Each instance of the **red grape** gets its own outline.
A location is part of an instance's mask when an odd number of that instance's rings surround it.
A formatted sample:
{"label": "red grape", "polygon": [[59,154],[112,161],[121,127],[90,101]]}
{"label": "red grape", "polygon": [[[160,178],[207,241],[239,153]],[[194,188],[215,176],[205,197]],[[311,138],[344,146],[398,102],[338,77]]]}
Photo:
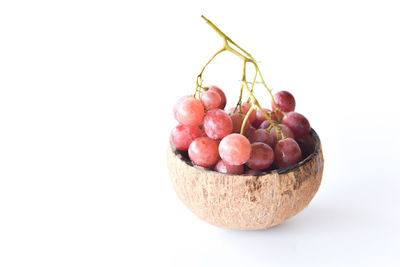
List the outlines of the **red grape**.
{"label": "red grape", "polygon": [[196,126],[200,125],[203,119],[204,115],[204,108],[201,102],[193,97],[184,97],[184,99],[181,98],[176,105],[176,119],[182,124],[192,126]]}
{"label": "red grape", "polygon": [[197,126],[189,126],[180,124],[173,129],[171,133],[171,141],[176,148],[180,150],[188,150],[189,146],[193,140],[194,140],[202,135],[202,133],[199,127]]}
{"label": "red grape", "polygon": [[207,112],[205,117],[204,118],[204,128],[207,135],[209,137],[216,140],[217,139],[221,139],[232,132],[233,128],[233,124],[231,119],[229,115],[224,111],[220,109],[212,109]]}
{"label": "red grape", "polygon": [[180,97],[176,103],[175,104],[173,110],[173,114],[175,119],[177,119],[177,111],[180,104],[185,100],[194,96],[189,95],[186,95],[181,97]]}
{"label": "red grape", "polygon": [[271,113],[271,118],[276,121],[281,122],[284,116],[284,114],[280,111],[276,110]]}
{"label": "red grape", "polygon": [[[266,120],[267,120],[263,113],[259,110],[257,110],[256,113],[256,118],[252,124],[255,128],[259,128],[260,125]],[[263,108],[264,112],[268,114],[272,113],[271,112],[269,109],[265,108]]]}
{"label": "red grape", "polygon": [[252,126],[250,126],[248,132],[247,130],[247,134],[246,132],[245,135],[248,139],[251,138],[254,133],[256,129]]}
{"label": "red grape", "polygon": [[274,147],[274,140],[272,135],[271,134],[271,133],[264,129],[256,129],[253,134],[248,138],[251,143],[261,142],[267,144],[272,147]]}
{"label": "red grape", "polygon": [[[243,121],[245,116],[243,114],[239,113],[235,113],[230,115],[233,125],[233,133],[240,133]],[[250,124],[248,121],[245,123],[244,130],[243,134],[246,135],[250,128]]]}
{"label": "red grape", "polygon": [[219,153],[221,157],[227,164],[232,165],[241,165],[245,163],[250,158],[251,150],[251,145],[249,141],[245,136],[235,133],[228,135],[221,140],[219,147]]}
{"label": "red grape", "polygon": [[202,93],[200,98],[202,103],[207,110],[217,108],[220,106],[221,102],[221,98],[219,94],[215,91],[209,90],[203,93]]}
{"label": "red grape", "polygon": [[219,159],[218,148],[218,142],[207,137],[197,137],[190,145],[188,151],[189,158],[196,164],[200,166],[206,167],[210,167],[217,163]]}
{"label": "red grape", "polygon": [[221,173],[231,174],[235,174],[240,175],[244,173],[244,166],[242,165],[230,165],[223,161],[224,160],[219,160],[217,164],[215,165],[214,170]]}
{"label": "red grape", "polygon": [[217,92],[220,96],[221,100],[221,102],[219,106],[220,109],[224,109],[226,105],[226,97],[222,89],[221,89],[214,85],[212,85],[208,87],[209,90]]}
{"label": "red grape", "polygon": [[[243,103],[241,107],[241,110],[245,116],[250,109],[252,105],[253,104],[249,103],[245,102],[247,103]],[[256,117],[256,110],[253,110],[249,116],[248,119],[251,124],[255,121]]]}
{"label": "red grape", "polygon": [[292,131],[296,139],[301,139],[306,137],[309,135],[311,128],[310,129],[310,124],[306,117],[299,113],[295,112],[289,112],[284,116],[283,120],[283,124],[287,125]]}
{"label": "red grape", "polygon": [[[270,127],[270,122],[268,120],[264,120],[266,121],[263,121],[259,127],[259,129],[268,129],[269,125]],[[279,123],[275,120],[272,121],[276,124],[277,124]]]}
{"label": "red grape", "polygon": [[[283,124],[279,124],[280,127],[282,132],[283,132],[285,138],[295,138],[293,133],[289,127]],[[270,132],[271,136],[272,139],[273,137],[273,146],[270,147],[275,147],[275,146],[277,142],[277,138],[276,131],[274,127],[273,126]],[[281,137],[283,136],[279,135],[279,140],[283,138]]]}
{"label": "red grape", "polygon": [[264,143],[258,142],[251,144],[251,155],[249,159],[246,163],[246,165],[252,169],[258,170],[265,169],[271,166],[274,160],[274,152],[272,148],[268,145]]}
{"label": "red grape", "polygon": [[[275,94],[274,93],[275,104],[276,102],[276,107],[284,112],[290,112],[295,110],[296,103],[294,98],[292,94],[286,91],[280,91]],[[275,109],[275,107],[272,100],[272,105],[274,111]]]}
{"label": "red grape", "polygon": [[301,161],[301,150],[299,146],[295,140],[291,138],[287,138],[285,139],[279,140],[275,146],[275,165],[279,168],[283,168],[291,166]]}

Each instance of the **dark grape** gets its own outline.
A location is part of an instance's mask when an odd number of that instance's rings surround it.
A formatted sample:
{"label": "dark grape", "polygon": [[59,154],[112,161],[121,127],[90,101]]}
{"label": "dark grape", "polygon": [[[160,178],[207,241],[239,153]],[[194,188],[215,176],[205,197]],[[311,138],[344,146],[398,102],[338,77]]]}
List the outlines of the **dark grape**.
{"label": "dark grape", "polygon": [[[245,117],[243,114],[239,113],[235,113],[230,115],[233,125],[233,133],[240,133],[243,121]],[[248,121],[245,123],[244,130],[244,136],[249,131],[250,127],[250,123]]]}
{"label": "dark grape", "polygon": [[264,143],[258,142],[251,144],[251,155],[249,159],[246,163],[246,165],[252,169],[258,170],[265,169],[266,169],[271,166],[274,160],[274,152],[272,148],[268,145]]}
{"label": "dark grape", "polygon": [[[255,128],[259,128],[262,123],[267,120],[263,113],[259,110],[257,110],[256,113],[256,117],[253,123],[252,124]],[[271,110],[264,108],[263,107],[263,111],[268,114],[272,113],[271,112]]]}
{"label": "dark grape", "polygon": [[[289,127],[283,124],[279,124],[280,127],[282,132],[283,132],[285,138],[295,138],[293,133]],[[275,126],[274,128],[273,126],[270,132],[271,136],[273,140],[273,145],[270,147],[275,147],[276,144],[278,139],[277,138]],[[283,138],[281,137],[283,136],[279,135],[279,140]]]}
{"label": "dark grape", "polygon": [[307,137],[309,134],[311,129],[310,124],[306,117],[299,113],[295,112],[288,112],[284,117],[282,122],[291,129],[296,139],[301,139]]}
{"label": "dark grape", "polygon": [[301,150],[299,146],[295,140],[291,138],[287,138],[285,139],[279,140],[275,146],[275,165],[279,168],[283,168],[291,166],[301,161]]}
{"label": "dark grape", "polygon": [[219,160],[217,164],[215,165],[214,170],[221,173],[231,174],[235,174],[240,175],[244,173],[244,166],[242,165],[230,165],[223,161],[224,160]]}
{"label": "dark grape", "polygon": [[[290,112],[295,110],[296,103],[294,98],[292,94],[286,91],[280,91],[275,94],[274,93],[275,104],[276,102],[276,107],[284,112]],[[275,107],[272,100],[272,105],[274,111],[275,109]]]}
{"label": "dark grape", "polygon": [[274,147],[274,139],[271,133],[264,129],[256,129],[253,134],[248,138],[251,143],[261,142],[267,144],[272,147]]}

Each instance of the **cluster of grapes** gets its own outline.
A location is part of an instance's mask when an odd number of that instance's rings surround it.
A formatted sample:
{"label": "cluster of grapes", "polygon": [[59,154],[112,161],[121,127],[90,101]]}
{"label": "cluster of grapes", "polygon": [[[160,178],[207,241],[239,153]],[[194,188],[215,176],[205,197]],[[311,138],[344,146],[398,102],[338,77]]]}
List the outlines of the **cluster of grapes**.
{"label": "cluster of grapes", "polygon": [[174,116],[180,124],[172,130],[170,140],[177,150],[188,151],[188,156],[193,163],[222,173],[235,174],[255,174],[268,170],[288,167],[297,163],[302,160],[302,152],[297,140],[307,137],[310,133],[310,124],[304,116],[294,111],[296,103],[294,97],[288,91],[280,91],[274,95],[272,103],[272,110],[264,108],[262,111],[254,108],[252,103],[247,102],[225,111],[226,97],[223,91],[214,85],[202,89],[198,99],[191,95],[181,97],[174,106]]}

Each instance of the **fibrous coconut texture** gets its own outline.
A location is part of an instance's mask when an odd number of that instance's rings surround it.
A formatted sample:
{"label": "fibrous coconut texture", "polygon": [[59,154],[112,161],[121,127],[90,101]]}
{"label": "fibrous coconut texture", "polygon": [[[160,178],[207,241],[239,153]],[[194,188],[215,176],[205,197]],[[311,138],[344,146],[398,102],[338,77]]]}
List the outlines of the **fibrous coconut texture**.
{"label": "fibrous coconut texture", "polygon": [[174,149],[173,145],[169,144],[167,155],[167,163],[172,183],[178,197],[187,207],[201,219],[216,226],[229,229],[244,230],[255,230],[268,228],[279,224],[293,216],[305,208],[310,202],[320,186],[323,170],[324,161],[319,136],[312,130],[310,136],[299,142],[303,150],[308,151],[303,161],[286,169],[276,170],[258,175],[229,175],[216,172],[191,164],[180,151]]}

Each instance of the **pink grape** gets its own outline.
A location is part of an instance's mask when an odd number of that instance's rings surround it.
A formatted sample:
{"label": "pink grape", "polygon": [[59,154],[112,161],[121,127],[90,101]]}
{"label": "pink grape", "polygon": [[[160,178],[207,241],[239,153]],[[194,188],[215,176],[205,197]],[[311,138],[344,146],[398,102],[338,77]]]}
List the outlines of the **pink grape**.
{"label": "pink grape", "polygon": [[276,110],[271,113],[271,117],[274,121],[281,122],[284,116],[284,114],[280,111]]}
{"label": "pink grape", "polygon": [[[263,122],[267,120],[263,113],[259,110],[257,110],[256,113],[256,117],[253,123],[252,124],[255,128],[259,128],[259,127]],[[268,108],[263,108],[263,111],[268,114],[267,115],[271,113],[271,110],[267,109]]]}
{"label": "pink grape", "polygon": [[[259,129],[268,129],[269,125],[270,127],[270,122],[268,120],[264,120],[266,121],[263,121],[259,127]],[[276,124],[277,124],[279,123],[275,120],[272,121]]]}
{"label": "pink grape", "polygon": [[201,136],[202,136],[202,132],[198,126],[189,126],[180,124],[174,128],[173,129],[171,133],[171,141],[172,143],[177,149],[182,150],[188,150],[189,146],[190,145],[192,141]]}
{"label": "pink grape", "polygon": [[[285,138],[295,138],[293,133],[289,127],[283,124],[279,124],[280,128],[281,126],[281,130],[283,133]],[[277,142],[277,138],[276,131],[274,127],[273,126],[270,132],[271,136],[273,140],[273,146],[270,146],[274,148]],[[283,136],[279,135],[279,140],[283,138],[281,137]]]}
{"label": "pink grape", "polygon": [[[241,109],[244,115],[248,114],[247,113],[250,109],[252,105],[251,103],[247,103],[247,102],[242,104]],[[255,121],[256,117],[256,110],[253,110],[249,116],[248,119],[249,120],[251,124]]]}
{"label": "pink grape", "polygon": [[175,104],[173,110],[173,114],[175,119],[177,119],[177,111],[180,104],[185,100],[194,96],[189,95],[186,95],[181,97],[180,97],[176,103]]}
{"label": "pink grape", "polygon": [[310,124],[306,117],[299,113],[295,112],[290,112],[285,115],[283,119],[283,123],[291,129],[294,135],[295,139],[301,139],[306,137],[309,135],[311,128],[310,129]]}
{"label": "pink grape", "polygon": [[248,139],[252,138],[252,136],[254,133],[256,129],[252,126],[250,126],[248,132],[247,130],[247,134],[246,132],[245,135]]}
{"label": "pink grape", "polygon": [[272,147],[274,147],[274,140],[272,135],[271,134],[271,133],[264,129],[258,129],[254,131],[254,133],[250,136],[249,137],[249,141],[252,143],[261,142],[267,144]]}
{"label": "pink grape", "polygon": [[233,128],[233,124],[231,119],[229,115],[224,111],[220,109],[212,109],[207,112],[205,117],[204,118],[204,128],[207,135],[209,137],[215,140],[220,139],[221,139],[232,132]]}
{"label": "pink grape", "polygon": [[[243,114],[239,113],[235,113],[230,115],[233,125],[233,133],[240,133],[243,121],[245,117]],[[245,123],[244,130],[244,136],[249,131],[250,127],[250,123],[248,121]]]}
{"label": "pink grape", "polygon": [[226,105],[226,96],[222,89],[221,89],[214,85],[208,86],[209,90],[217,92],[220,96],[221,100],[221,102],[219,106],[220,109],[224,109]]}
{"label": "pink grape", "polygon": [[285,139],[279,140],[275,146],[275,165],[279,168],[285,168],[293,165],[301,161],[301,150],[299,146],[295,140],[291,138],[287,138]]}
{"label": "pink grape", "polygon": [[249,141],[245,136],[235,133],[228,135],[221,140],[219,147],[219,153],[221,157],[227,164],[232,165],[241,165],[247,162],[250,157],[251,153],[251,145]]}
{"label": "pink grape", "polygon": [[196,164],[200,166],[206,167],[210,167],[217,163],[219,159],[218,146],[218,142],[207,137],[197,137],[190,145],[188,151],[189,158]]}
{"label": "pink grape", "polygon": [[210,110],[211,109],[217,108],[220,106],[221,102],[221,98],[219,94],[215,91],[209,90],[203,93],[202,93],[200,98],[202,103],[206,109]]}
{"label": "pink grape", "polygon": [[235,174],[240,175],[244,173],[244,166],[242,165],[230,165],[223,161],[224,160],[219,160],[217,164],[215,165],[214,170],[221,173],[231,174]]}
{"label": "pink grape", "polygon": [[[287,91],[280,91],[273,95],[276,103],[276,107],[284,112],[290,112],[295,110],[296,103],[294,98],[292,94]],[[275,107],[272,100],[272,105],[274,111],[275,109]]]}
{"label": "pink grape", "polygon": [[257,170],[266,169],[271,166],[274,160],[274,152],[272,148],[268,145],[264,143],[258,142],[251,144],[251,155],[249,159],[246,164],[249,168]]}
{"label": "pink grape", "polygon": [[204,108],[201,102],[193,97],[189,97],[182,99],[178,100],[178,102],[176,105],[176,119],[182,124],[192,126],[196,126],[200,125],[203,119],[204,115]]}

